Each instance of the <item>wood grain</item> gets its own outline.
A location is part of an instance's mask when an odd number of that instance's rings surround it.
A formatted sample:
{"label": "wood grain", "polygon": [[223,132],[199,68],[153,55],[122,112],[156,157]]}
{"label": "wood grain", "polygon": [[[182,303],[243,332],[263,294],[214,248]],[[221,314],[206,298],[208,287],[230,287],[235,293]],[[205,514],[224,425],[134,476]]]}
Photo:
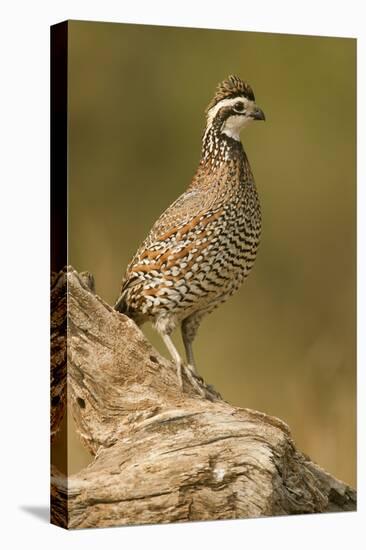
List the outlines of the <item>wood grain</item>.
{"label": "wood grain", "polygon": [[[353,489],[324,471],[296,448],[287,425],[278,419],[256,411],[235,407],[224,401],[216,391],[197,378],[205,397],[185,378],[183,393],[179,388],[175,366],[155,350],[132,320],[115,311],[94,293],[94,282],[90,273],[79,274],[70,267],[52,278],[53,313],[60,316],[64,305],[62,297],[67,293],[67,398],[82,442],[94,455],[93,464],[67,479],[54,470],[52,478],[52,500],[51,521],[64,527],[77,528],[269,516],[291,514],[356,510],[356,494]],[[63,391],[65,380],[53,375],[53,396]],[[55,402],[54,422],[62,418],[65,400],[61,399]]]}

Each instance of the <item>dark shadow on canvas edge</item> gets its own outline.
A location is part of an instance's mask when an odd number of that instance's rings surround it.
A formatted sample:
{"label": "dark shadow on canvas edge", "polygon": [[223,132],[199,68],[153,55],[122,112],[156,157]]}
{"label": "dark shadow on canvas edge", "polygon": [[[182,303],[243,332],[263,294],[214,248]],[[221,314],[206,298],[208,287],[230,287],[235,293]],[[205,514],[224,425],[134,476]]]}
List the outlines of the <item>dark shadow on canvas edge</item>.
{"label": "dark shadow on canvas edge", "polygon": [[44,522],[49,523],[50,521],[50,510],[49,506],[26,505],[25,505],[18,506],[22,511],[34,516],[35,517],[43,521]]}

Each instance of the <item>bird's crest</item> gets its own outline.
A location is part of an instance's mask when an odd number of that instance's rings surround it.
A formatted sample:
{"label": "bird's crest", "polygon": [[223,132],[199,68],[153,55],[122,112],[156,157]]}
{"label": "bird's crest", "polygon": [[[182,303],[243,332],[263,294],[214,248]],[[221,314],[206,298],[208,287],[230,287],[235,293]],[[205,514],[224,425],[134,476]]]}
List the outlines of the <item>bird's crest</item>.
{"label": "bird's crest", "polygon": [[238,96],[243,96],[250,100],[254,101],[255,99],[253,91],[249,84],[243,81],[238,77],[234,75],[230,75],[227,79],[221,82],[217,87],[215,95],[208,106],[206,111],[208,111],[220,101],[224,99],[232,98]]}

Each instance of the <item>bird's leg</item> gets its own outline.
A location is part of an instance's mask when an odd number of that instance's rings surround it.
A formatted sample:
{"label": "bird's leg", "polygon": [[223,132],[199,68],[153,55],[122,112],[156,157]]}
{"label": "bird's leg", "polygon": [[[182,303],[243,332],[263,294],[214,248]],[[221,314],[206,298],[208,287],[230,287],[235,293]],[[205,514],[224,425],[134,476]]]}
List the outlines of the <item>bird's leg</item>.
{"label": "bird's leg", "polygon": [[178,382],[181,389],[183,389],[183,385],[182,372],[184,368],[186,375],[190,382],[198,391],[202,396],[205,396],[205,393],[195,378],[195,377],[191,370],[191,367],[185,365],[176,348],[170,336],[165,333],[161,333],[162,338],[176,365],[177,369]]}
{"label": "bird's leg", "polygon": [[183,365],[183,361],[178,352],[169,334],[164,332],[160,332],[162,338],[171,356],[175,363],[177,368],[177,372],[178,382],[181,389],[183,389],[182,372]]}
{"label": "bird's leg", "polygon": [[174,328],[174,318],[173,321],[168,317],[159,317],[154,324],[156,329],[161,336],[172,358],[176,365],[179,387],[183,390],[183,383],[182,374],[184,369],[186,375],[192,386],[194,386],[201,395],[205,397],[205,393],[201,386],[196,379],[191,367],[188,368],[185,364],[174,344],[171,338],[171,334]]}
{"label": "bird's leg", "polygon": [[185,348],[187,360],[188,362],[188,367],[194,374],[198,374],[197,371],[193,352],[193,348],[192,346],[193,342],[191,338],[189,338],[189,336],[186,330],[185,331],[182,324],[182,336]]}
{"label": "bird's leg", "polygon": [[188,364],[188,366],[193,373],[197,375],[197,371],[195,362],[193,352],[192,344],[198,329],[201,317],[201,316],[194,314],[184,319],[181,325],[182,338],[185,348]]}
{"label": "bird's leg", "polygon": [[165,332],[160,332],[161,335],[164,342],[176,365],[179,387],[183,390],[183,385],[182,372],[184,368],[186,375],[190,382],[197,390],[201,396],[205,397],[205,393],[204,391],[196,379],[190,368],[185,365],[176,348],[169,334]]}

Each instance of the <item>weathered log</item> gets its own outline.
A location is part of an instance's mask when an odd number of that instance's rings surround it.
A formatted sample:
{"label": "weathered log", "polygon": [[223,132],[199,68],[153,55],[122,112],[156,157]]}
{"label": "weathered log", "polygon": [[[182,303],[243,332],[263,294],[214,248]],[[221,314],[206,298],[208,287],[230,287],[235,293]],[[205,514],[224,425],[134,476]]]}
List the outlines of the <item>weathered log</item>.
{"label": "weathered log", "polygon": [[[231,406],[211,387],[198,377],[194,386],[184,377],[184,392],[179,388],[175,366],[155,350],[132,320],[116,312],[93,292],[93,279],[89,274],[78,275],[71,267],[53,279],[53,293],[67,287],[67,353],[68,403],[83,443],[95,456],[91,465],[66,480],[56,473],[53,477],[51,518],[54,523],[73,528],[236,518],[352,510],[356,509],[356,493],[352,488],[332,477],[295,448],[289,429],[281,420],[256,411]],[[65,401],[61,399],[55,404],[62,409]],[[204,398],[197,389],[196,384],[204,391]],[[62,300],[53,307],[62,307]],[[61,418],[62,411],[54,417]]]}
{"label": "weathered log", "polygon": [[58,275],[53,273],[51,277],[51,364],[50,383],[51,381],[50,423],[51,441],[53,441],[59,430],[65,409],[66,401],[66,387],[67,375],[66,377],[67,361],[66,352],[67,348],[66,327],[67,303],[67,286],[64,272]]}

